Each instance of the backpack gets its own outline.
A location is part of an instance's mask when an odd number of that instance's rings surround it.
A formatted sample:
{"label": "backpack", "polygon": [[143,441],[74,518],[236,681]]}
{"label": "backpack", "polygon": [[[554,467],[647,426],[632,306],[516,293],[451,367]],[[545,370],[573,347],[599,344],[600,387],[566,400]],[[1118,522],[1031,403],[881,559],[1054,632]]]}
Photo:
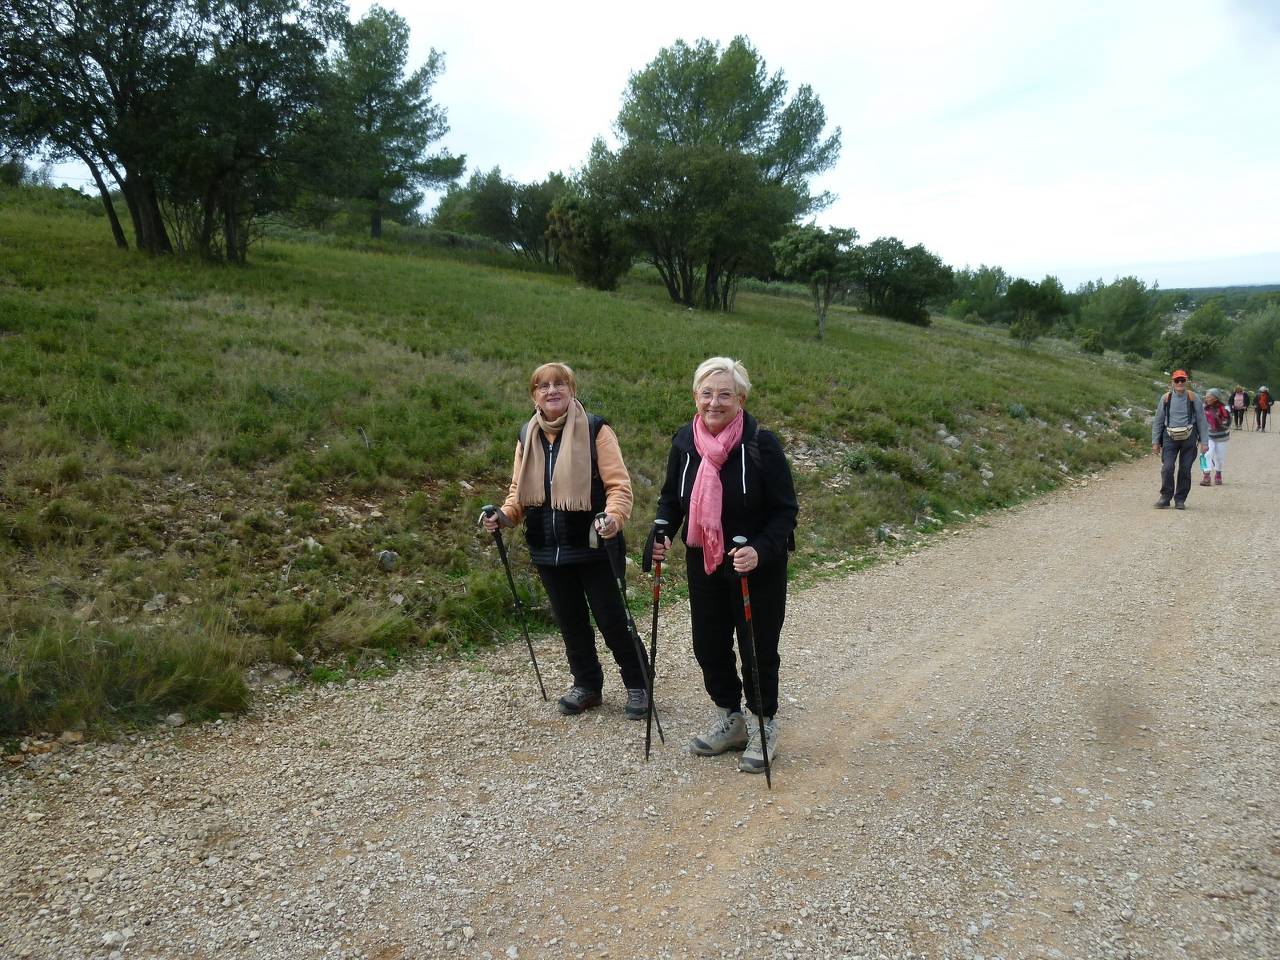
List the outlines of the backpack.
{"label": "backpack", "polygon": [[[1189,388],[1186,392],[1188,401],[1191,421],[1191,433],[1198,433],[1196,419],[1195,403],[1197,399],[1196,394]],[[1163,404],[1165,424],[1164,431],[1169,431],[1168,422],[1172,391],[1167,391],[1164,395],[1162,400]],[[1163,440],[1163,430],[1161,439]]]}
{"label": "backpack", "polygon": [[[1172,391],[1167,391],[1162,398],[1162,402],[1167,423],[1171,399]],[[1197,397],[1193,390],[1187,389],[1187,395],[1190,405],[1190,410],[1193,420],[1195,415],[1195,403]]]}

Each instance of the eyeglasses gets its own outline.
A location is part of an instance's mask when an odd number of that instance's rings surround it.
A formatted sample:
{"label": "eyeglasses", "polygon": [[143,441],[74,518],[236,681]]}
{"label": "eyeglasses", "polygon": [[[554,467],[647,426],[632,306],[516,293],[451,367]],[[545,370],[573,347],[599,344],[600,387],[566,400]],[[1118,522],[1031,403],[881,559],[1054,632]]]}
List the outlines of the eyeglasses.
{"label": "eyeglasses", "polygon": [[557,380],[550,382],[546,382],[538,384],[535,389],[538,394],[545,394],[554,389],[561,391],[567,390],[569,386],[568,382],[561,380]]}
{"label": "eyeglasses", "polygon": [[709,403],[716,400],[723,404],[727,404],[733,401],[736,395],[732,392],[726,391],[715,393],[709,390],[701,390],[697,395],[698,400],[703,403]]}
{"label": "eyeglasses", "polygon": [[1173,378],[1173,383],[1183,383],[1187,382],[1187,378],[1183,377],[1179,377],[1177,378]]}

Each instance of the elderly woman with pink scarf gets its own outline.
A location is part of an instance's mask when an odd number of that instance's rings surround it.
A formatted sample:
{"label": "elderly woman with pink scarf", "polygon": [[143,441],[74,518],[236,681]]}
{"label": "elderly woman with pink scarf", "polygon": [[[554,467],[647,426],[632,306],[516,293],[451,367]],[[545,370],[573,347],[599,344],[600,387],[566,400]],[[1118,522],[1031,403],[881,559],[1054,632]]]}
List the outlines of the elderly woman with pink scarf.
{"label": "elderly woman with pink scarf", "polygon": [[[694,652],[716,711],[709,728],[690,741],[693,753],[710,757],[731,750],[744,750],[738,765],[743,772],[757,773],[765,771],[759,721],[763,717],[770,761],[777,754],[779,666],[778,644],[785,613],[787,565],[798,509],[789,465],[776,435],[763,429],[744,409],[751,385],[744,365],[725,356],[705,360],[693,375],[694,418],[675,434],[656,514],[675,530],[683,524]],[[745,629],[739,575],[747,573],[763,703],[755,703],[755,685]],[[665,560],[671,540],[653,544],[653,560]],[[749,725],[741,712],[744,689],[752,718]],[[733,643],[736,631],[742,667],[740,676]],[[732,540],[745,535],[747,545],[734,550]]]}

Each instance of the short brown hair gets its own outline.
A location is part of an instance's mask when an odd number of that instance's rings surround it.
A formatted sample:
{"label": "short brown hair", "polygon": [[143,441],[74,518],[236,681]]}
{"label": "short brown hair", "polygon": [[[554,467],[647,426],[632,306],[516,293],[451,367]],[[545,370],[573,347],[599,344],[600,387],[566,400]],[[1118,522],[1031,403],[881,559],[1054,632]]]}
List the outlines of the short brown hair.
{"label": "short brown hair", "polygon": [[576,377],[572,369],[566,364],[559,362],[548,362],[541,365],[534,370],[529,380],[529,391],[531,396],[535,395],[537,388],[541,383],[556,379],[562,379],[568,383],[570,391],[576,396]]}

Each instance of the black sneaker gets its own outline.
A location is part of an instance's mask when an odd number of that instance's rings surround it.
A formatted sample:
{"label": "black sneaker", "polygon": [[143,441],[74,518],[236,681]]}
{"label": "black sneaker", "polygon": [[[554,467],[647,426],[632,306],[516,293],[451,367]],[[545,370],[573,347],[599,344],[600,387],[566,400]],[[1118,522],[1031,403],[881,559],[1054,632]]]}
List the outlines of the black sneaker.
{"label": "black sneaker", "polygon": [[561,714],[568,716],[576,715],[601,704],[602,698],[600,691],[591,691],[575,685],[564,695],[558,699],[558,708]]}
{"label": "black sneaker", "polygon": [[625,715],[631,719],[644,719],[648,709],[648,697],[645,688],[627,688],[627,701],[624,708]]}
{"label": "black sneaker", "polygon": [[1174,508],[1178,510],[1186,510],[1185,502],[1181,501],[1176,501],[1174,504]]}
{"label": "black sneaker", "polygon": [[1171,502],[1170,499],[1164,498],[1158,499],[1154,505],[1156,509],[1165,509],[1169,507]]}

